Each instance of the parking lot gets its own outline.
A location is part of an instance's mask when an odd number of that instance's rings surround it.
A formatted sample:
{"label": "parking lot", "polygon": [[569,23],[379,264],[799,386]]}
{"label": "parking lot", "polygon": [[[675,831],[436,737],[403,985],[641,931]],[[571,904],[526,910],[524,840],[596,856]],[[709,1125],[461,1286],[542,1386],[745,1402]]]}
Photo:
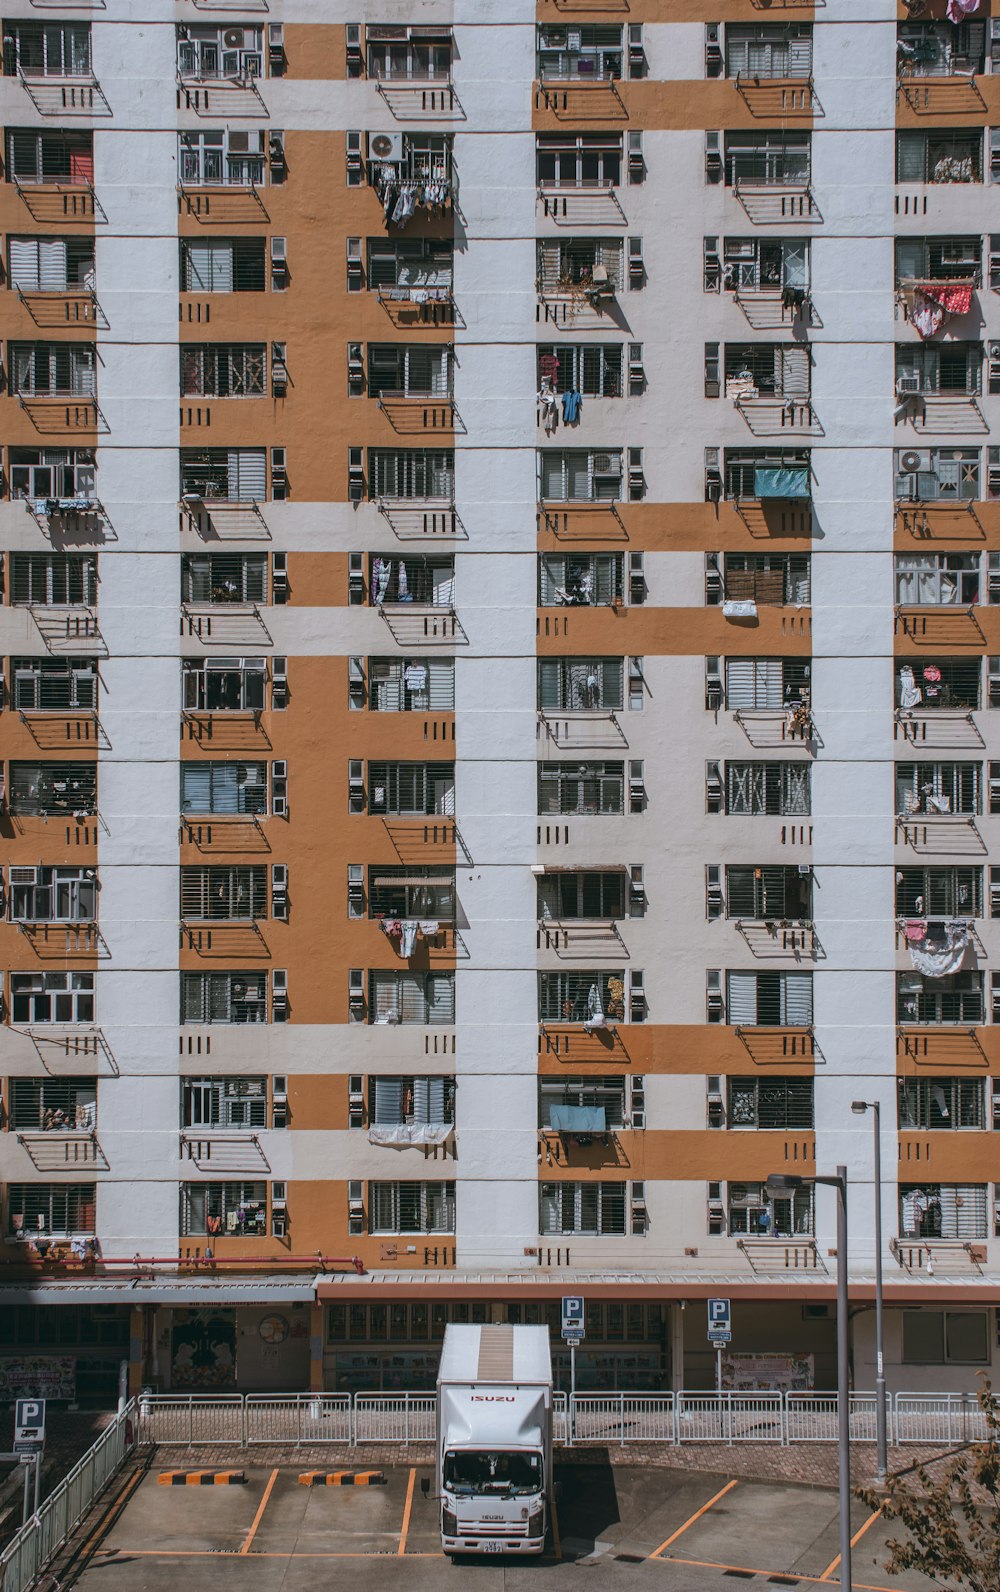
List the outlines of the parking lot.
{"label": "parking lot", "polygon": [[[346,1584],[362,1592],[393,1586],[411,1592],[439,1592],[441,1577],[459,1587],[461,1575],[473,1575],[481,1592],[515,1592],[525,1586],[578,1587],[584,1569],[595,1587],[615,1589],[641,1584],[667,1592],[714,1592],[743,1581],[764,1588],[837,1585],[837,1494],[826,1489],[728,1479],[717,1475],[597,1464],[557,1466],[557,1523],[543,1560],[480,1557],[451,1564],[439,1552],[435,1502],[420,1487],[427,1467],[385,1467],[386,1486],[308,1487],[298,1481],[302,1465],[244,1466],[245,1486],[160,1486],[157,1475],[177,1462],[164,1459],[127,1480],[111,1521],[93,1520],[81,1533],[80,1577],[61,1583],[89,1592],[175,1592],[184,1581],[211,1585],[213,1592],[299,1592]],[[927,1592],[931,1584],[920,1576],[889,1577],[884,1569],[885,1543],[892,1529],[858,1503],[853,1519],[855,1587],[880,1592]]]}

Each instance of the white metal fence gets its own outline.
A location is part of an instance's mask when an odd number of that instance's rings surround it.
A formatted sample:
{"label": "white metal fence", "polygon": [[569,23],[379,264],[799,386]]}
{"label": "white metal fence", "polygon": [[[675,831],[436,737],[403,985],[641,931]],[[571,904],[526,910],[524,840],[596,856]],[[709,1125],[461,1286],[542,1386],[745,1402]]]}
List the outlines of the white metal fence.
{"label": "white metal fence", "polygon": [[[165,1445],[287,1446],[432,1443],[434,1436],[434,1395],[426,1392],[372,1393],[346,1394],[232,1395],[147,1395],[139,1400],[140,1440]],[[630,1393],[554,1395],[554,1436],[556,1443],[653,1444],[761,1444],[785,1445],[836,1443],[838,1432],[836,1393],[726,1393],[692,1392],[653,1394]],[[974,1393],[887,1394],[887,1433],[890,1444],[948,1445],[986,1439],[986,1424]],[[875,1443],[877,1401],[872,1393],[854,1393],[850,1401],[850,1429],[853,1443]]]}
{"label": "white metal fence", "polygon": [[0,1592],[25,1592],[34,1582],[45,1565],[87,1513],[100,1493],[125,1461],[137,1439],[137,1408],[133,1400],[101,1434],[95,1443],[44,1501],[39,1510],[17,1534],[0,1556]]}

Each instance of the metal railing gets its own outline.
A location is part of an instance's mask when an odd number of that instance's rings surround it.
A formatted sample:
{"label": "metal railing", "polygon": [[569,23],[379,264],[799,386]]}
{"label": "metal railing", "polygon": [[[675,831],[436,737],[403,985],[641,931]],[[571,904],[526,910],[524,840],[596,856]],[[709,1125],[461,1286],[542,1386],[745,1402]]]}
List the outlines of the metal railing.
{"label": "metal railing", "polygon": [[0,1586],[4,1592],[25,1592],[34,1584],[42,1569],[88,1512],[104,1488],[121,1467],[134,1447],[137,1434],[137,1408],[134,1399],[111,1423],[0,1554]]}
{"label": "metal railing", "polygon": [[[404,1446],[434,1442],[435,1394],[424,1392],[303,1393],[282,1395],[143,1395],[138,1402],[139,1440],[164,1445],[302,1446],[332,1444],[350,1447],[368,1443]],[[670,1445],[764,1443],[783,1447],[837,1442],[837,1396],[835,1392],[686,1392],[553,1395],[554,1435],[556,1443],[662,1443]],[[987,1439],[986,1423],[974,1393],[899,1393],[887,1395],[887,1425],[890,1444],[950,1445]],[[876,1403],[873,1393],[851,1393],[850,1414],[852,1442],[875,1443]]]}

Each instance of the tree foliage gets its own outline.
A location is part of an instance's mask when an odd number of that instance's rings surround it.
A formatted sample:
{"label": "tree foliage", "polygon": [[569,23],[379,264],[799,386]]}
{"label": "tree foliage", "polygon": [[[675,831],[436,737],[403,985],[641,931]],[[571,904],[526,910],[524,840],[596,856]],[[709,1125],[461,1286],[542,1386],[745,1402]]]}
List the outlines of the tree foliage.
{"label": "tree foliage", "polygon": [[977,1398],[986,1428],[986,1441],[969,1446],[934,1479],[921,1464],[911,1475],[890,1477],[884,1493],[870,1488],[859,1490],[859,1495],[872,1510],[881,1509],[884,1519],[900,1521],[907,1535],[888,1540],[889,1557],[886,1567],[892,1575],[914,1568],[939,1584],[947,1582],[971,1592],[997,1592],[1000,1587],[1000,1400],[993,1393],[990,1382],[984,1379]]}

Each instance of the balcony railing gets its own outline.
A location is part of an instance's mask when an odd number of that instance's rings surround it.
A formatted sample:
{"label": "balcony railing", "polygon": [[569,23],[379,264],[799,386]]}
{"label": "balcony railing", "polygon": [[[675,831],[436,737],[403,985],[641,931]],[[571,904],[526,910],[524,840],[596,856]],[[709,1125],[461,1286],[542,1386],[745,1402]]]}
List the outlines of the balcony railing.
{"label": "balcony railing", "polygon": [[179,71],[176,75],[177,89],[177,109],[191,111],[200,116],[233,117],[267,116],[268,112],[259,88],[257,78],[252,74],[234,77],[222,77],[209,79],[183,76]]}
{"label": "balcony railing", "polygon": [[377,396],[377,405],[397,434],[406,435],[430,433],[435,431],[464,432],[465,428],[455,407],[454,401],[449,395],[408,391],[382,391]]}
{"label": "balcony railing", "polygon": [[106,225],[107,217],[90,180],[61,179],[24,182],[15,174],[10,178],[18,194],[34,220],[42,223],[85,222]]}
{"label": "balcony railing", "polygon": [[806,116],[815,114],[819,109],[812,76],[794,76],[770,77],[738,72],[735,81],[736,89],[753,116],[762,118]]}
{"label": "balcony railing", "polygon": [[273,640],[257,603],[200,604],[184,603],[181,609],[181,635],[190,637],[205,645],[235,648],[273,645]]}
{"label": "balcony railing", "polygon": [[461,121],[466,119],[466,114],[451,81],[378,79],[376,83],[377,91],[396,120],[435,121]]}
{"label": "balcony railing", "polygon": [[72,76],[35,76],[26,74],[18,67],[17,77],[37,112],[42,116],[62,118],[71,116],[110,117],[113,112],[96,77],[91,73]]}
{"label": "balcony railing", "polygon": [[601,122],[629,120],[629,113],[614,77],[596,74],[585,77],[543,77],[536,83],[534,101],[536,111],[551,113],[560,120],[581,121],[598,118]]}
{"label": "balcony railing", "polygon": [[734,397],[735,405],[754,436],[774,436],[796,433],[822,436],[823,430],[809,399],[787,398],[777,395],[745,392]]}
{"label": "balcony railing", "polygon": [[17,398],[20,406],[40,434],[48,436],[80,432],[107,433],[110,429],[95,397],[82,394],[62,394],[54,393],[43,396],[18,393]]}
{"label": "balcony railing", "polygon": [[808,180],[784,184],[756,183],[741,177],[733,185],[734,196],[742,206],[749,220],[756,225],[772,224],[782,222],[819,223],[823,220]]}

